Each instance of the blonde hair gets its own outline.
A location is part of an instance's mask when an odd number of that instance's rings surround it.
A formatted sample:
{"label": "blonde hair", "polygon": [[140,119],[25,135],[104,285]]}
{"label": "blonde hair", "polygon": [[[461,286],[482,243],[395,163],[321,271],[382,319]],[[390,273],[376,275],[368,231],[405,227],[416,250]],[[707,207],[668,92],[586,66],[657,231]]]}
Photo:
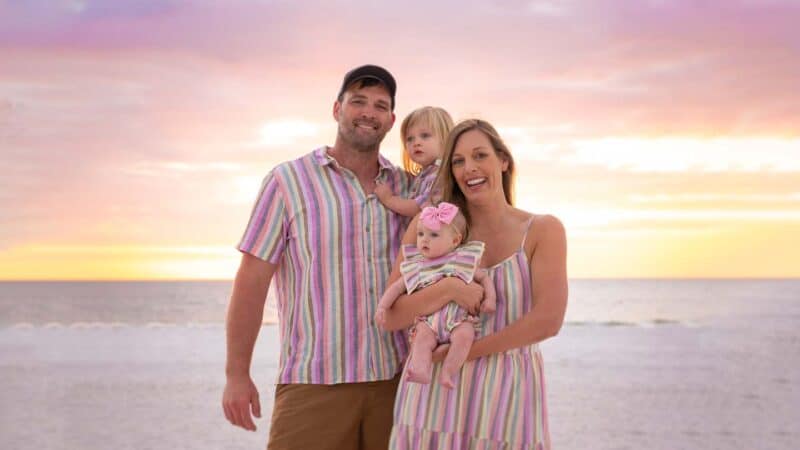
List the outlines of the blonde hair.
{"label": "blonde hair", "polygon": [[406,171],[416,175],[420,173],[422,167],[410,158],[407,146],[407,140],[409,127],[419,124],[430,129],[437,139],[439,144],[439,149],[444,149],[450,131],[453,127],[453,120],[447,111],[439,107],[426,106],[417,109],[408,114],[402,122],[400,130],[403,153],[403,166]]}
{"label": "blonde hair", "polygon": [[446,143],[441,166],[437,175],[436,184],[441,190],[441,200],[457,205],[465,216],[468,223],[470,219],[465,196],[452,176],[452,155],[460,137],[467,131],[476,130],[484,134],[489,140],[492,147],[499,159],[507,162],[507,168],[502,174],[502,184],[505,198],[509,205],[514,205],[515,166],[512,154],[494,127],[486,121],[479,119],[468,119],[462,121],[453,128]]}

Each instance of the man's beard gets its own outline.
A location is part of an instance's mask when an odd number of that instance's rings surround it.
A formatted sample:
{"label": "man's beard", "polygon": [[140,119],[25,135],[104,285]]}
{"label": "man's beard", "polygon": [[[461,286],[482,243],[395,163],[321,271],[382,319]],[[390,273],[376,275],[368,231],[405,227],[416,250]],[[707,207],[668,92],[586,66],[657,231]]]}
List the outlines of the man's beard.
{"label": "man's beard", "polygon": [[373,151],[377,149],[385,136],[385,131],[383,134],[363,135],[359,134],[355,125],[348,127],[340,123],[338,132],[345,142],[346,142],[356,151],[365,153]]}

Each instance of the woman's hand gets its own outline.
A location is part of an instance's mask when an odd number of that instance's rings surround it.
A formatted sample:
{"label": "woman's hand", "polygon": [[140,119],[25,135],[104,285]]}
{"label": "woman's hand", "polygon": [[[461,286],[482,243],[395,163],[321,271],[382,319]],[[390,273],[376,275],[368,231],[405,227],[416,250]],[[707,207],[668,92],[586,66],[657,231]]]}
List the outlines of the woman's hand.
{"label": "woman's hand", "polygon": [[479,315],[481,304],[484,296],[484,290],[482,286],[476,282],[472,282],[468,284],[464,283],[460,280],[454,277],[450,277],[439,282],[452,280],[454,285],[452,290],[453,296],[452,300],[454,301],[471,315]]}
{"label": "woman's hand", "polygon": [[440,362],[444,360],[448,352],[450,344],[442,344],[435,348],[432,354],[432,362],[435,363]]}

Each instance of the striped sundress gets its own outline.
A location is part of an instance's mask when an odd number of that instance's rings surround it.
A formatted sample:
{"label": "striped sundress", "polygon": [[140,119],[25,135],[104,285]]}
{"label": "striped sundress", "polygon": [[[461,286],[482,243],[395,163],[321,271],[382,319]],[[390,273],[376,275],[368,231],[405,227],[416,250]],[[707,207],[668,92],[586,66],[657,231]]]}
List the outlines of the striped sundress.
{"label": "striped sundress", "polygon": [[[456,387],[450,391],[437,383],[424,384],[409,382],[403,376],[399,386],[394,409],[394,422],[389,449],[550,450],[542,357],[537,344],[487,356],[466,363],[454,379]],[[520,246],[517,252],[501,262],[487,269],[496,289],[497,309],[495,313],[481,316],[479,337],[494,333],[520,318],[532,309],[533,303],[529,264],[524,247]],[[433,380],[438,380],[441,362],[433,365]]]}

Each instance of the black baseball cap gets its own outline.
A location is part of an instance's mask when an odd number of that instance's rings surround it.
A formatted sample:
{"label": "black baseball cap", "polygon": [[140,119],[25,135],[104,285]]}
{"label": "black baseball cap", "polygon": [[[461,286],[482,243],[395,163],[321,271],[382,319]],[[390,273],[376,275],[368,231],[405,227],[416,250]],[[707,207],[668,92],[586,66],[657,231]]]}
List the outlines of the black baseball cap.
{"label": "black baseball cap", "polygon": [[391,106],[393,110],[395,105],[396,83],[394,77],[385,69],[376,65],[364,65],[353,69],[346,73],[337,98],[341,98],[347,87],[358,80],[370,78],[380,82],[388,89],[391,99]]}

